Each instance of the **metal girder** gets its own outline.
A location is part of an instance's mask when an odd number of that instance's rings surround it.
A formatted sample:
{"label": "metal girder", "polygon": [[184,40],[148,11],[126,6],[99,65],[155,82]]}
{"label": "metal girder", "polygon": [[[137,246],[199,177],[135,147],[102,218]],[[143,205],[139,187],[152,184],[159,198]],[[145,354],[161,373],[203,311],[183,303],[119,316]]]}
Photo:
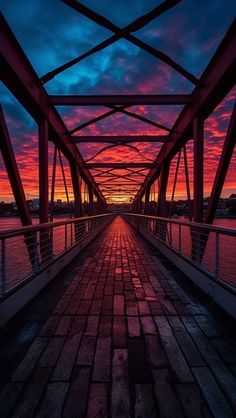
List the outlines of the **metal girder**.
{"label": "metal girder", "polygon": [[166,217],[167,215],[166,195],[166,193],[168,182],[170,167],[170,161],[166,161],[162,168],[160,179],[160,183],[158,196],[157,213],[158,216]]}
{"label": "metal girder", "polygon": [[130,24],[123,28],[118,27],[107,19],[75,0],[60,0],[82,14],[99,24],[116,33],[100,43],[85,53],[71,60],[63,65],[44,75],[41,79],[44,83],[50,80],[56,75],[75,64],[110,45],[120,39],[124,38],[135,45],[144,50],[153,56],[160,59],[172,68],[173,68],[183,76],[194,84],[197,84],[198,80],[194,75],[190,73],[178,64],[167,55],[161,51],[157,50],[153,47],[137,38],[133,34],[133,32],[138,30],[167,10],[181,1],[182,0],[167,0],[155,8],[145,15],[140,17]]}
{"label": "metal girder", "polygon": [[48,175],[48,123],[47,119],[43,119],[39,124],[39,133],[38,137],[39,147],[39,213],[40,223],[47,223],[48,221],[49,202],[48,199],[49,194]]}
{"label": "metal girder", "polygon": [[170,133],[171,129],[163,125],[137,113],[125,110],[124,107],[111,105],[109,107],[127,116],[129,116],[136,119],[151,125],[166,131]]}
{"label": "metal girder", "polygon": [[200,78],[199,83],[192,94],[192,100],[190,104],[186,105],[178,117],[172,129],[170,136],[173,140],[168,143],[163,145],[153,165],[153,167],[148,174],[145,182],[136,197],[142,194],[148,184],[152,184],[159,175],[163,163],[167,160],[171,160],[183,145],[191,138],[193,131],[193,119],[199,115],[204,119],[206,119],[234,86],[236,81],[236,50],[235,46],[236,40],[236,19],[232,24],[224,38],[207,67]]}
{"label": "metal girder", "polygon": [[[113,173],[113,170],[108,173],[106,171],[103,176],[103,173],[95,174],[96,177],[110,177],[119,178],[121,177],[121,175],[116,173]],[[135,176],[146,177],[145,174],[138,172],[140,171],[134,172],[136,171],[132,171],[127,173],[123,175],[122,175],[123,178],[127,178]],[[126,168],[127,171],[130,169]]]}
{"label": "metal girder", "polygon": [[[70,129],[70,134],[73,134],[95,123],[108,117],[113,115],[114,114],[118,112],[118,110],[117,109],[113,109],[98,116],[89,120],[89,121],[83,123],[79,125],[71,130]],[[120,110],[123,109],[127,108],[129,106],[122,106],[121,105]]]}
{"label": "metal girder", "polygon": [[84,215],[83,207],[82,202],[81,193],[81,189],[80,180],[77,168],[75,162],[70,161],[70,168],[72,183],[74,197],[75,213],[75,217],[80,217]]}
{"label": "metal girder", "polygon": [[215,177],[213,185],[212,190],[208,204],[206,215],[204,221],[208,224],[212,224],[214,219],[215,213],[217,208],[217,204],[221,194],[225,179],[236,142],[236,103],[235,103],[228,128],[221,156]]}
{"label": "metal girder", "polygon": [[194,119],[193,124],[194,149],[194,188],[193,211],[193,220],[196,222],[203,222],[203,193],[204,183],[203,179],[204,169],[204,125],[202,118],[198,117]]}
{"label": "metal girder", "polygon": [[[137,186],[137,183],[135,182],[128,182],[130,183],[126,182],[128,183],[121,181],[117,182],[119,183],[112,183],[115,185],[119,185],[126,186],[124,185],[131,186],[135,186],[133,185]],[[102,183],[102,186],[111,185],[110,181],[109,183]],[[96,183],[99,185],[100,185],[100,183]]]}
{"label": "metal girder", "polygon": [[0,149],[7,172],[13,193],[17,207],[19,211],[19,215],[23,226],[30,225],[32,224],[30,213],[27,204],[24,191],[16,161],[14,152],[5,120],[3,112],[1,105],[0,106]]}
{"label": "metal girder", "polygon": [[81,175],[93,188],[97,187],[91,175],[87,169],[83,167],[83,159],[75,144],[70,143],[70,135],[62,119],[50,102],[49,97],[41,82],[4,18],[0,13],[0,37],[1,41],[0,46],[1,78],[6,87],[10,90],[37,123],[46,118],[49,125],[49,134],[50,140],[57,143],[58,148],[61,150],[68,160],[74,160]]}
{"label": "metal girder", "polygon": [[187,94],[166,94],[152,95],[149,94],[145,95],[53,95],[49,96],[50,103],[54,105],[61,106],[109,106],[114,105],[119,106],[124,105],[128,106],[141,105],[182,105],[187,103],[191,103],[192,99],[191,95]]}
{"label": "metal girder", "polygon": [[82,136],[71,136],[71,142],[74,143],[91,143],[89,142],[98,143],[116,143],[120,144],[134,142],[154,142],[165,143],[169,141],[170,141],[170,137],[167,135],[135,135],[137,136],[129,135],[122,135],[114,136],[116,135],[100,136],[94,136],[90,135],[86,136],[80,135]]}
{"label": "metal girder", "polygon": [[131,181],[137,184],[137,185],[141,185],[142,183],[142,181],[134,179],[135,178],[130,178],[130,179],[128,178],[124,175],[116,175],[118,176],[114,176],[106,178],[104,181],[97,182],[98,186],[99,185],[105,184],[108,180],[111,185],[112,180],[113,181],[118,180],[120,183],[120,179],[124,179],[128,181]]}
{"label": "metal girder", "polygon": [[148,169],[149,169],[153,167],[153,164],[144,162],[145,163],[133,163],[129,162],[125,163],[111,163],[107,162],[109,163],[88,163],[84,165],[86,169],[87,167],[88,169],[105,168],[124,169],[127,167],[133,168],[137,168],[144,167]]}

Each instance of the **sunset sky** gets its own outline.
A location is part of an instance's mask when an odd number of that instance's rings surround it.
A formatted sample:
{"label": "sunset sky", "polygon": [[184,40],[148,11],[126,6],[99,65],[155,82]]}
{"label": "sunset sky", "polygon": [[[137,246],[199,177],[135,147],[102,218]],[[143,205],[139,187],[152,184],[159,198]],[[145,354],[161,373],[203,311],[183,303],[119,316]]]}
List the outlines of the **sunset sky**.
{"label": "sunset sky", "polygon": [[[49,94],[152,94],[191,93],[195,86],[162,62],[125,40],[120,40],[102,51],[95,54],[60,74],[44,85]],[[78,13],[58,0],[1,0],[1,10],[40,78],[49,71],[82,54],[110,36],[111,32]],[[236,10],[236,0],[184,0],[134,34],[139,38],[167,54],[187,70],[199,78],[233,20]],[[1,82],[0,84],[0,97],[25,191],[27,198],[36,198],[38,193],[37,125]],[[235,87],[205,123],[205,166],[204,193],[207,197],[210,192],[235,98]],[[114,0],[86,0],[82,3],[105,16],[119,27],[123,27],[145,13],[157,6],[162,1],[146,0]],[[165,135],[165,131],[119,113],[81,130],[77,134],[88,135],[137,135],[141,134],[156,135]],[[133,148],[121,146],[109,149],[96,157],[93,161],[120,162],[132,161],[138,162],[155,160],[161,144],[139,143],[133,144],[140,150],[139,155]],[[171,128],[183,106],[132,106],[129,110]],[[106,107],[56,107],[69,130],[107,111]],[[236,152],[234,152],[222,196],[227,197],[232,193],[236,193]],[[12,194],[1,155],[0,156],[0,200],[13,201]],[[91,159],[104,145],[92,143],[78,146],[85,160]],[[181,160],[176,193],[176,198],[186,198],[183,158]],[[56,188],[56,198],[66,199],[60,169],[58,164]],[[190,171],[191,191],[193,182],[192,171],[193,166],[192,145],[190,140],[187,150]],[[171,196],[176,158],[171,166],[168,197]],[[63,158],[71,199],[72,193],[68,164]],[[131,186],[125,186],[130,192],[116,192],[127,199],[132,195]],[[53,144],[50,143],[50,178],[53,152]],[[116,173],[123,175],[126,171],[120,171]],[[134,186],[133,192],[139,188]]]}

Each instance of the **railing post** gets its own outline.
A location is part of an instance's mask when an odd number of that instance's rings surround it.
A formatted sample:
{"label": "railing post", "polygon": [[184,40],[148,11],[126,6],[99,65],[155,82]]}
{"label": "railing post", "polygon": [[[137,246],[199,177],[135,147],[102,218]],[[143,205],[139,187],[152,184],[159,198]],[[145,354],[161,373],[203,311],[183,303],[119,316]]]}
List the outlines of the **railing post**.
{"label": "railing post", "polygon": [[179,254],[183,253],[182,252],[182,243],[181,228],[181,224],[179,224],[179,229],[178,227],[179,231]]}
{"label": "railing post", "polygon": [[37,232],[33,234],[33,239],[32,237],[33,245],[33,256],[32,254],[33,262],[33,273],[35,273],[36,274],[39,270],[39,262],[38,249]]}
{"label": "railing post", "polygon": [[172,248],[172,224],[170,221],[170,245]]}
{"label": "railing post", "polygon": [[218,277],[219,275],[219,271],[220,265],[219,261],[220,255],[220,246],[219,242],[220,240],[220,236],[218,232],[214,233],[216,234],[215,241],[215,276]]}
{"label": "railing post", "polygon": [[6,241],[3,237],[2,242],[2,255],[1,253],[2,261],[2,281],[1,285],[2,295],[3,297],[6,293],[7,285],[7,274],[6,249]]}
{"label": "railing post", "polygon": [[66,250],[68,246],[68,241],[67,243],[68,239],[67,229],[67,225],[65,222],[65,250]]}

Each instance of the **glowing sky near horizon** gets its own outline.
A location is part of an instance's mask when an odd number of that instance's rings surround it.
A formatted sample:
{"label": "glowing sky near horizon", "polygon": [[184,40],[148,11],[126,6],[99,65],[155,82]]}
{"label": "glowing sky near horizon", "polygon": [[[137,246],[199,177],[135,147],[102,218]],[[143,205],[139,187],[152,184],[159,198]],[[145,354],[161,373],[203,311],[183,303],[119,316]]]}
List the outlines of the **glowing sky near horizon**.
{"label": "glowing sky near horizon", "polygon": [[[120,40],[109,47],[70,68],[57,76],[45,85],[48,94],[140,94],[191,93],[194,86],[165,64],[125,40]],[[49,71],[83,53],[110,36],[111,32],[87,19],[58,0],[0,0],[1,10],[36,71],[40,77]],[[236,1],[210,0],[183,1],[134,34],[147,43],[164,52],[197,77],[200,76],[233,20],[236,9]],[[37,125],[5,87],[0,83],[0,97],[25,191],[27,198],[38,197]],[[235,98],[235,87],[205,123],[204,188],[205,196],[209,195],[211,188]],[[124,26],[161,3],[153,0],[132,0],[128,3],[124,0],[113,2],[106,0],[98,1],[88,0],[83,3],[106,17],[120,27]],[[164,131],[121,114],[116,114],[78,132],[84,135],[114,135],[165,134]],[[130,148],[122,146],[110,149],[99,155],[94,161],[99,162],[106,161],[113,162],[130,161],[145,162],[143,157],[154,160],[160,148],[160,144],[141,143],[136,145],[142,156]],[[134,106],[128,109],[145,116],[168,127],[172,126],[182,108],[181,106]],[[104,112],[107,108],[97,107],[57,107],[58,111],[69,130]],[[234,152],[222,195],[227,196],[236,192],[236,156]],[[13,197],[3,162],[0,155],[0,200],[11,201]],[[99,151],[102,144],[79,144],[78,146],[85,160],[89,159]],[[175,198],[186,198],[183,159],[180,168]],[[66,199],[60,168],[57,169],[56,198]],[[193,164],[191,141],[187,147],[190,172],[191,192],[193,180],[192,172]],[[64,158],[65,168],[69,191],[72,198],[72,190],[68,165]],[[170,198],[176,158],[171,167],[168,195]],[[51,143],[49,149],[50,165],[49,170],[51,178],[51,165],[53,153],[53,147]],[[125,198],[129,198],[129,193],[125,193]],[[124,174],[125,170],[118,173]]]}

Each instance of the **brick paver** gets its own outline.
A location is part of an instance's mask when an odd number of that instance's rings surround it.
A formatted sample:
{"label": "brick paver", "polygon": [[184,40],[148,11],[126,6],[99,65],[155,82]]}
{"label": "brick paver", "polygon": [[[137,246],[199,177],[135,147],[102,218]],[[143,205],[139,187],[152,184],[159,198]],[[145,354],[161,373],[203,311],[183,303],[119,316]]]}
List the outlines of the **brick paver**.
{"label": "brick paver", "polygon": [[236,412],[236,370],[235,339],[227,333],[215,319],[214,308],[207,309],[184,289],[168,270],[151,246],[141,238],[118,216],[109,227],[89,247],[89,257],[85,260],[78,256],[77,266],[66,290],[43,325],[37,336],[20,362],[0,395],[0,417],[62,417],[66,418],[119,417],[168,417],[234,417]]}

